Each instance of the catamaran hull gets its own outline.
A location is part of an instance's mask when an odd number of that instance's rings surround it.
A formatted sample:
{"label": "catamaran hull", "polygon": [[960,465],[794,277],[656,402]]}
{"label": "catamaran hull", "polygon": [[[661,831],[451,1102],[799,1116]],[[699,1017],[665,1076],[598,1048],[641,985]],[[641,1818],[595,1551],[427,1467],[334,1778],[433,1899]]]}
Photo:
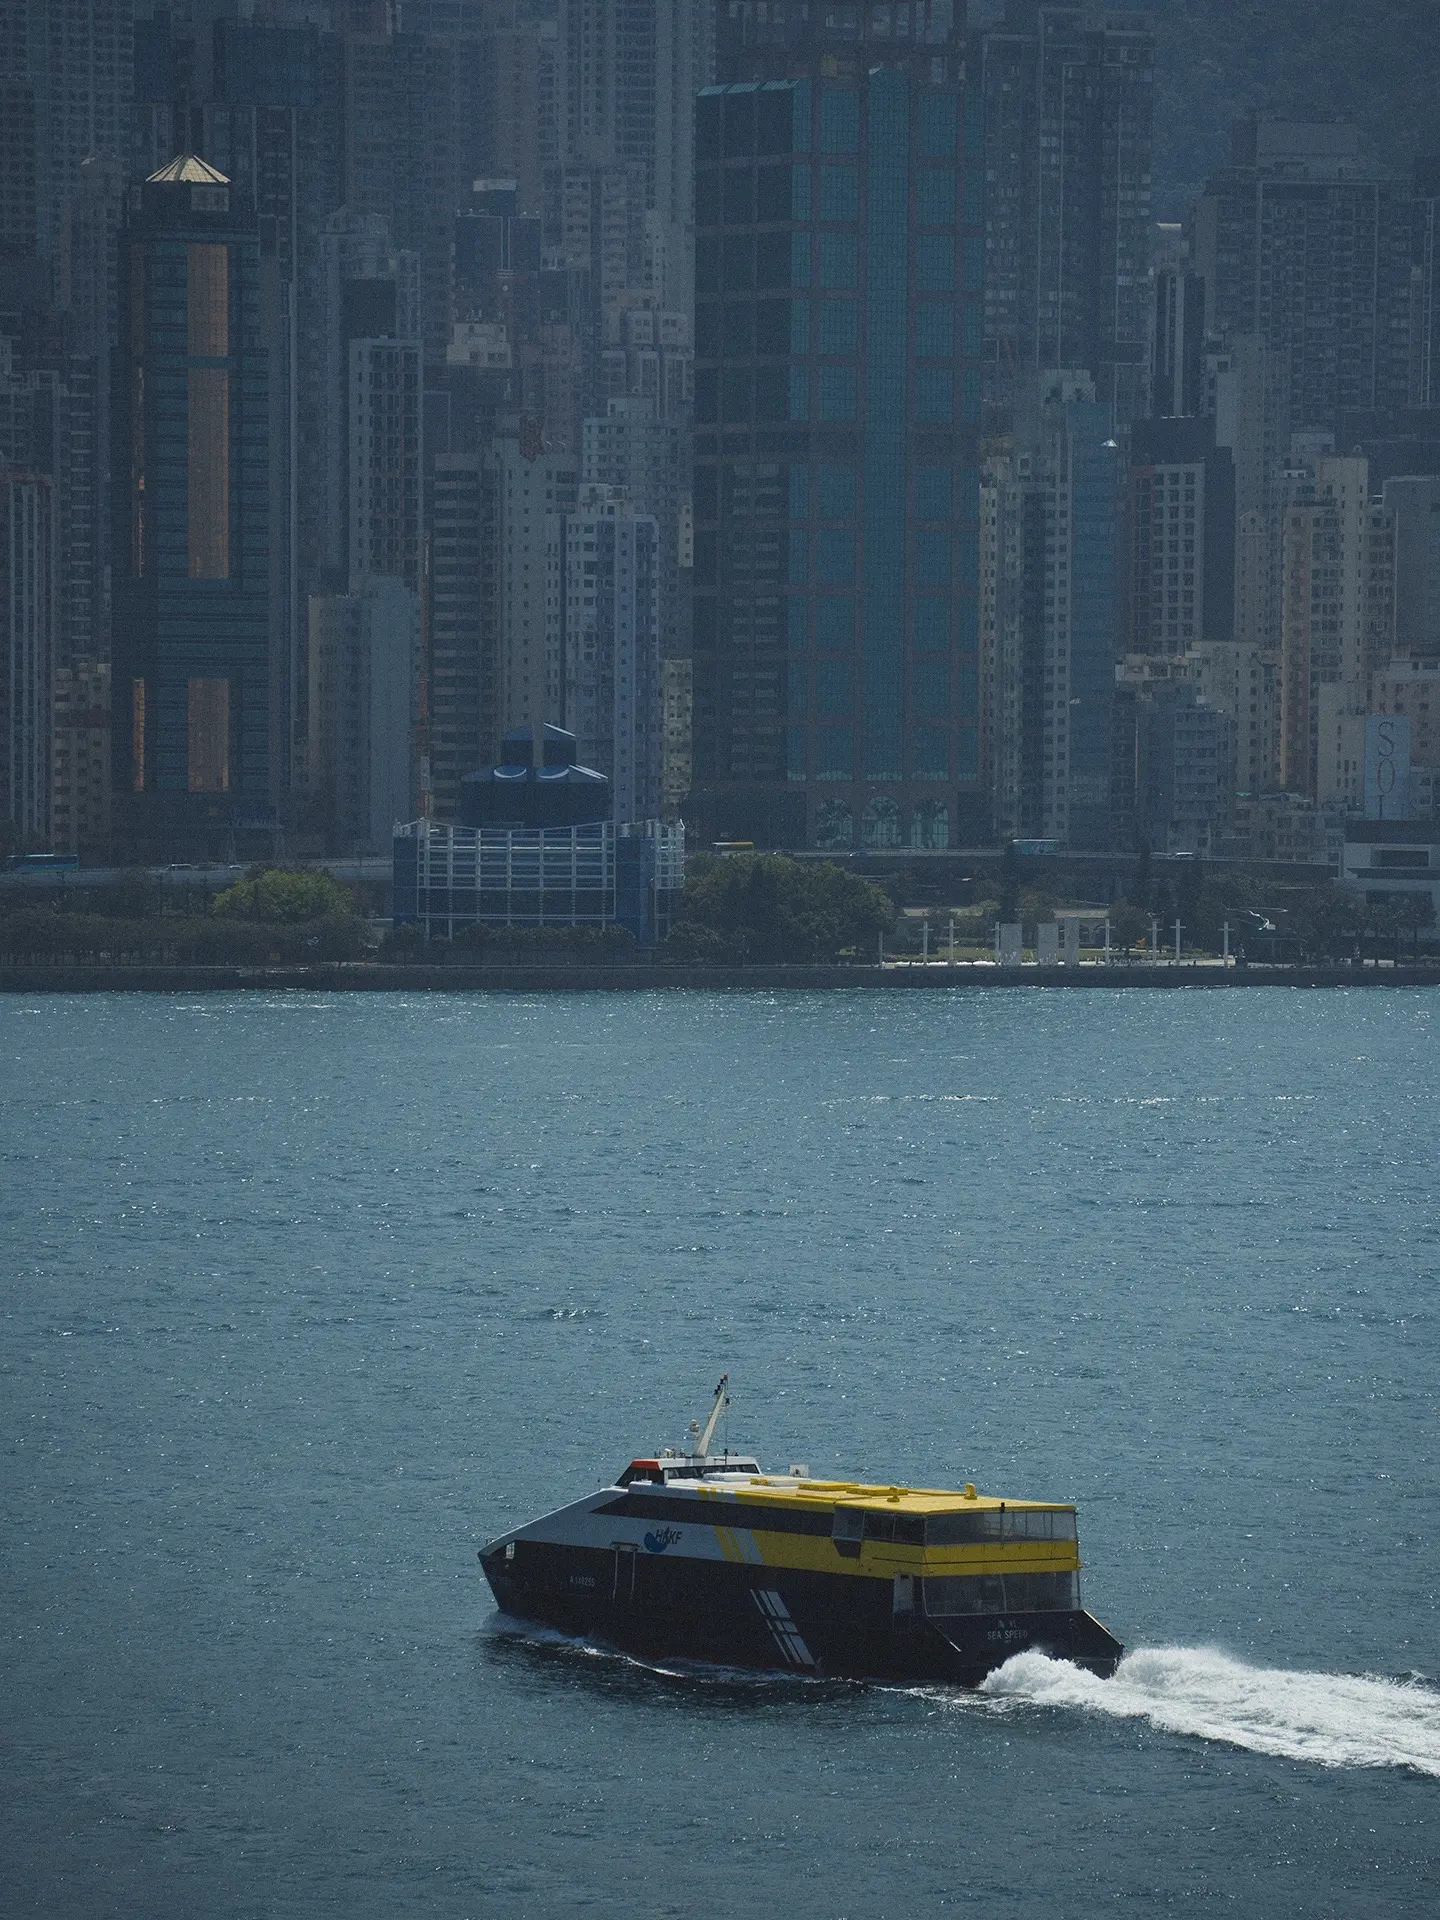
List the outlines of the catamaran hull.
{"label": "catamaran hull", "polygon": [[508,1558],[502,1547],[480,1556],[498,1607],[510,1615],[652,1659],[676,1658],[823,1677],[934,1682],[973,1687],[1015,1654],[1034,1649],[1107,1677],[1114,1673],[1124,1647],[1084,1610],[926,1616],[922,1582],[687,1558],[660,1551],[585,1548],[521,1539]]}

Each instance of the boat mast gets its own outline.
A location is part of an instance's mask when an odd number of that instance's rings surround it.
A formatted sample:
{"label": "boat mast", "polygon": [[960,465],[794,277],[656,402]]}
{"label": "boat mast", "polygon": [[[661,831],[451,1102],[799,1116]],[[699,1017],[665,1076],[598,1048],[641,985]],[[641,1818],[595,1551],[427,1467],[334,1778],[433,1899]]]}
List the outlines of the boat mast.
{"label": "boat mast", "polygon": [[691,1422],[691,1435],[693,1440],[692,1457],[703,1460],[708,1458],[709,1448],[721,1413],[729,1405],[728,1372],[723,1374],[715,1390],[715,1400],[704,1429],[696,1440],[697,1423]]}

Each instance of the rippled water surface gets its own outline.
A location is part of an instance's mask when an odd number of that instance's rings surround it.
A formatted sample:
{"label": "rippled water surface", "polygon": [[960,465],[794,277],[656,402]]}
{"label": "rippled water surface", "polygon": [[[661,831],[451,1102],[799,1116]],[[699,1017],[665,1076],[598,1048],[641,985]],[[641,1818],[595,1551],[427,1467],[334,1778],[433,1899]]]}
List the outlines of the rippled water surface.
{"label": "rippled water surface", "polygon": [[[1103,1912],[1369,1917],[1440,1912],[1439,996],[1260,990],[1233,992],[415,997],[0,998],[0,1555],[0,1912],[55,1917],[704,1915],[1082,1917]],[[730,1437],[779,1465],[1080,1501],[1086,1601],[1133,1649],[1112,1683],[1025,1655],[972,1695],[653,1669],[497,1621],[474,1559],[482,1538],[608,1479],[633,1452],[680,1439],[724,1367],[736,1383]]]}

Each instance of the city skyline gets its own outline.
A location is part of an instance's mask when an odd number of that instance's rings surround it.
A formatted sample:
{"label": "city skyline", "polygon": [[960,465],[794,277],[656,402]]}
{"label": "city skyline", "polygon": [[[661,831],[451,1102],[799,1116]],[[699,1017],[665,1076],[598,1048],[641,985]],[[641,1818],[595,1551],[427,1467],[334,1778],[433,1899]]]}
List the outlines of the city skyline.
{"label": "city skyline", "polygon": [[[0,173],[0,464],[4,528],[0,783],[8,845],[124,862],[244,843],[253,852],[385,852],[386,818],[454,818],[465,775],[492,764],[508,730],[542,721],[574,729],[627,814],[685,820],[694,845],[735,838],[803,850],[956,848],[1030,837],[1073,848],[1245,853],[1278,829],[1333,848],[1363,800],[1367,720],[1407,710],[1418,807],[1434,789],[1427,663],[1440,663],[1440,524],[1428,508],[1440,464],[1440,160],[1400,170],[1353,125],[1277,109],[1244,118],[1178,222],[1160,211],[1163,15],[1046,5],[684,6],[677,0],[480,0],[394,9],[272,1],[252,14],[10,1],[0,16],[9,62]],[[586,623],[589,552],[618,531],[647,601]],[[163,246],[137,237],[183,186],[194,221]]]}

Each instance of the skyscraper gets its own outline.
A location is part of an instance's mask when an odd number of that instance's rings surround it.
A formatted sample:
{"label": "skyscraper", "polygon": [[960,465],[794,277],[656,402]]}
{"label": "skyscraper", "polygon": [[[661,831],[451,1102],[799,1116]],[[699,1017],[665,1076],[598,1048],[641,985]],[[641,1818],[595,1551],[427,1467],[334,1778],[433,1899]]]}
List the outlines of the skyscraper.
{"label": "skyscraper", "polygon": [[591,484],[580,487],[574,512],[564,520],[564,629],[565,721],[576,737],[579,759],[610,778],[615,820],[620,823],[658,819],[661,799],[660,606],[657,523],[652,516],[637,514],[623,489]]}
{"label": "skyscraper", "polygon": [[501,647],[499,667],[500,732],[544,722],[550,716],[563,714],[565,702],[562,601],[565,589],[564,516],[574,510],[577,468],[559,453],[545,451],[530,438],[506,436],[496,441],[497,570],[499,578]]}
{"label": "skyscraper", "polygon": [[1003,396],[1015,376],[1058,367],[1089,370],[1101,399],[1114,399],[1124,418],[1138,409],[1147,337],[1155,34],[1148,16],[1138,13],[1091,16],[1082,7],[1037,5],[1035,0],[1007,0],[1003,22],[978,36],[979,86],[984,100],[987,256],[986,373],[993,392]]}
{"label": "skyscraper", "polygon": [[268,438],[266,365],[259,337],[259,243],[253,204],[213,167],[187,154],[131,191],[121,250],[120,295],[121,334],[114,381],[115,447],[114,749],[116,832],[134,854],[158,844],[217,844],[235,821],[263,817],[270,792],[267,503]]}
{"label": "skyscraper", "polygon": [[1097,401],[1088,374],[1060,372],[1035,377],[1019,393],[1013,439],[986,461],[983,655],[987,733],[985,760],[1000,835],[1052,839],[1074,850],[1101,850],[1112,842],[1111,729],[1120,610],[1116,588],[1121,453],[1112,431],[1111,405]]}
{"label": "skyscraper", "polygon": [[0,805],[23,841],[38,849],[48,845],[51,825],[53,690],[56,620],[56,514],[54,485],[50,475],[0,464]]}
{"label": "skyscraper", "polygon": [[426,359],[443,362],[448,329],[454,218],[466,180],[464,94],[458,74],[465,44],[426,38],[418,33],[396,32],[379,35],[349,35],[345,44],[345,205],[351,214],[384,218],[395,246],[418,256],[420,272],[420,321]]}
{"label": "skyscraper", "polygon": [[412,815],[412,727],[418,640],[418,600],[401,579],[385,575],[361,579],[349,594],[313,597],[310,602],[308,727],[309,782],[321,816],[327,846],[338,853],[381,852],[390,846],[393,825]]}
{"label": "skyscraper", "polygon": [[1412,221],[1409,187],[1366,160],[1358,128],[1335,124],[1312,125],[1263,119],[1242,122],[1235,130],[1231,165],[1210,179],[1194,213],[1195,263],[1206,282],[1208,325],[1218,336],[1257,334],[1269,349],[1289,355],[1289,417],[1293,430],[1337,433],[1343,411],[1381,411],[1406,405],[1411,383]]}
{"label": "skyscraper", "polygon": [[[758,53],[802,76],[706,89],[698,114],[694,646],[695,784],[686,815],[703,839],[735,836],[791,846],[946,846],[985,831],[977,752],[978,431],[984,263],[981,120],[965,95],[947,38],[922,11],[919,39],[891,40],[889,9],[864,9],[850,34],[812,17],[780,26]],[[885,14],[885,35],[865,39],[858,21]]]}
{"label": "skyscraper", "polygon": [[1415,161],[1412,177],[1412,297],[1410,404],[1427,408],[1440,405],[1440,154],[1431,153]]}
{"label": "skyscraper", "polygon": [[1417,476],[1392,476],[1383,483],[1383,499],[1393,518],[1395,545],[1395,653],[1412,658],[1440,658],[1440,474]]}
{"label": "skyscraper", "polygon": [[1180,265],[1164,265],[1156,269],[1150,368],[1150,416],[1162,418],[1193,417],[1204,412],[1205,307],[1203,278]]}
{"label": "skyscraper", "polygon": [[1394,641],[1394,509],[1370,497],[1368,461],[1359,455],[1317,457],[1308,497],[1293,501],[1284,515],[1280,780],[1288,792],[1317,795],[1323,749],[1339,715],[1366,713],[1372,676],[1388,662]]}
{"label": "skyscraper", "polygon": [[0,135],[0,221],[11,234],[31,220],[30,248],[44,257],[53,257],[59,246],[67,204],[78,188],[82,164],[94,154],[117,158],[128,155],[133,84],[133,6],[126,0],[5,0],[0,9],[0,100],[5,108]]}
{"label": "skyscraper", "polygon": [[561,0],[558,49],[561,158],[571,167],[638,167],[645,209],[652,217],[652,243],[659,257],[657,277],[664,306],[688,310],[691,278],[690,232],[692,197],[695,96],[709,78],[711,6],[700,0]]}
{"label": "skyscraper", "polygon": [[[312,558],[311,579],[342,587],[365,573],[396,574],[418,588],[420,562],[422,409],[419,262],[415,254],[394,249],[387,222],[380,215],[355,215],[343,210],[330,217],[321,240],[323,292],[323,490],[302,501],[302,538]],[[315,533],[303,533],[312,518],[321,522]]]}
{"label": "skyscraper", "polygon": [[478,452],[439,455],[434,462],[430,519],[428,605],[428,776],[436,817],[450,821],[459,818],[460,782],[479,767],[496,763],[500,736],[496,475],[493,457]]}
{"label": "skyscraper", "polygon": [[1230,640],[1234,634],[1235,483],[1231,450],[1216,445],[1214,417],[1147,419],[1132,424],[1130,455],[1129,652],[1181,654],[1198,640]]}

